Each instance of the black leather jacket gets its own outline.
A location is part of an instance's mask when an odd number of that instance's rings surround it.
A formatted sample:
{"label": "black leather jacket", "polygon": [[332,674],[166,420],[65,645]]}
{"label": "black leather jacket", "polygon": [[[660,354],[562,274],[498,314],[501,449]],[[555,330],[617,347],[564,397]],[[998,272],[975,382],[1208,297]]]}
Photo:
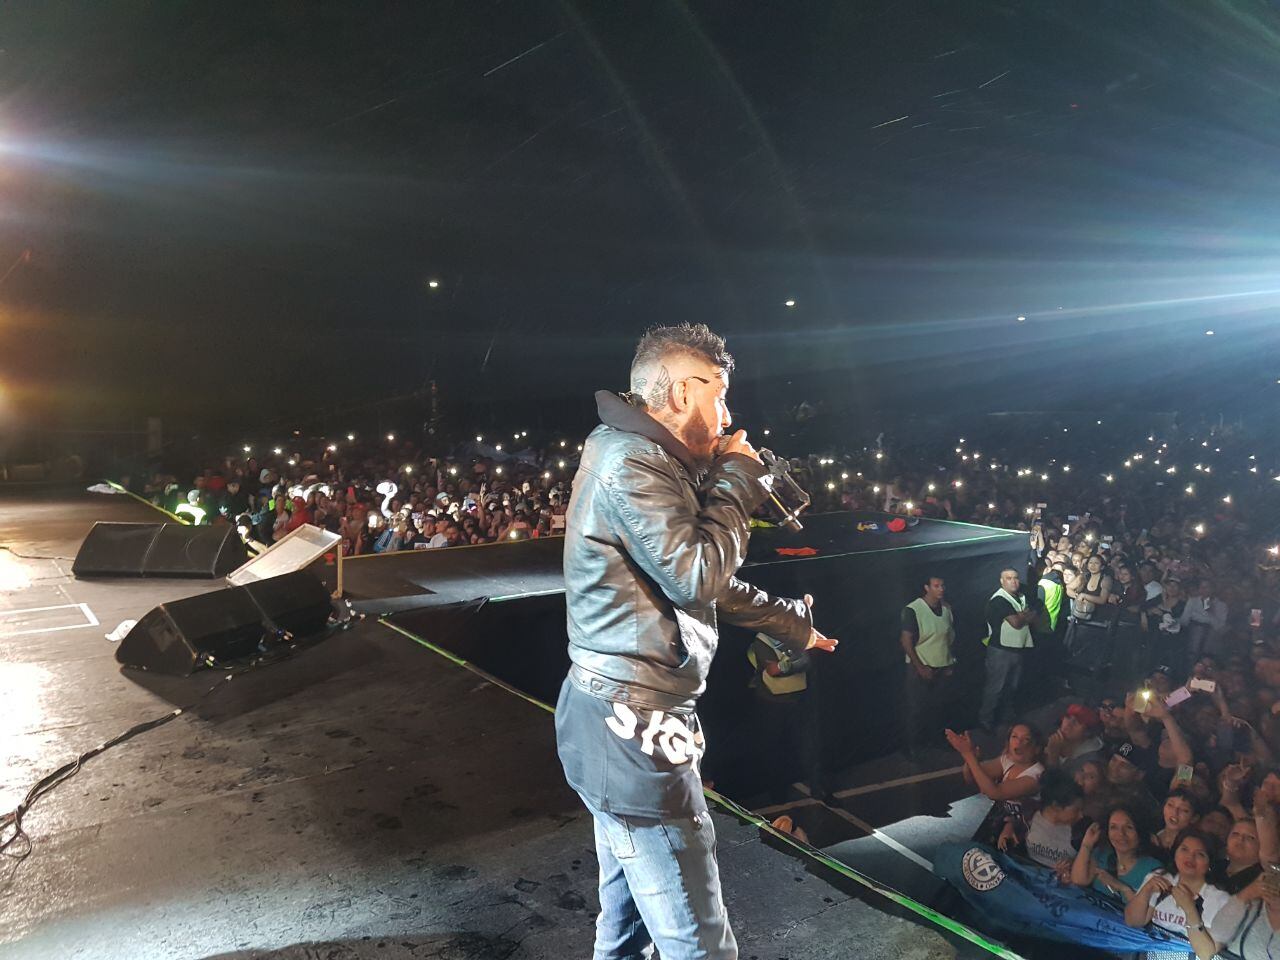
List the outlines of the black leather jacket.
{"label": "black leather jacket", "polygon": [[626,701],[651,709],[690,711],[701,693],[718,643],[717,618],[764,633],[797,650],[804,650],[812,634],[812,616],[804,601],[774,598],[733,576],[746,557],[750,513],[767,497],[767,469],[749,457],[733,454],[719,458],[703,477],[688,449],[652,417],[608,391],[595,394],[602,423],[586,440],[567,513],[564,559],[571,679],[583,690],[600,699]]}

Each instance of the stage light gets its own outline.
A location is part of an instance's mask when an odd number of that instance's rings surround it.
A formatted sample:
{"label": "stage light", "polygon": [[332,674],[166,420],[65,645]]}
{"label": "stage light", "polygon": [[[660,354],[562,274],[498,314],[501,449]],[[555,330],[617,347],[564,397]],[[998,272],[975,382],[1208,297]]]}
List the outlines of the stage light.
{"label": "stage light", "polygon": [[963,485],[963,481],[958,479],[953,482],[953,486],[957,489],[960,489]]}
{"label": "stage light", "polygon": [[495,468],[495,472],[498,476],[499,475],[503,474],[503,467],[499,466]]}
{"label": "stage light", "polygon": [[1248,458],[1250,460],[1256,460],[1256,455],[1250,454]]}
{"label": "stage light", "polygon": [[1025,322],[1027,316],[1023,315],[1018,315],[1016,319],[1017,319],[1018,322]]}
{"label": "stage light", "polygon": [[513,439],[517,440],[520,439],[521,434],[517,432],[513,434]]}
{"label": "stage light", "polygon": [[1197,535],[1203,535],[1205,531],[1205,526],[1202,524],[1196,524],[1193,529]]}
{"label": "stage light", "polygon": [[927,486],[927,490],[930,492],[934,492],[936,489],[936,484],[931,482]]}
{"label": "stage light", "polygon": [[336,452],[337,448],[336,444],[330,444],[326,447],[328,452]]}
{"label": "stage light", "polygon": [[1280,556],[1280,546],[1272,546],[1267,548],[1267,552],[1273,556]]}
{"label": "stage light", "polygon": [[912,501],[906,501],[903,505],[905,509],[909,511],[914,509],[915,505]]}
{"label": "stage light", "polygon": [[1043,473],[1039,475],[1041,481],[1048,481],[1049,477],[1048,473]]}
{"label": "stage light", "polygon": [[763,431],[763,435],[766,436],[770,436],[771,432],[769,428],[765,428]]}
{"label": "stage light", "polygon": [[833,491],[837,488],[833,481],[826,484],[827,491]]}
{"label": "stage light", "polygon": [[527,431],[522,431],[520,435],[522,437],[527,437]]}
{"label": "stage light", "polygon": [[242,449],[246,453],[250,453],[252,449],[250,445],[244,445]]}
{"label": "stage light", "polygon": [[1127,468],[1131,468],[1132,464],[1131,460],[1125,460],[1123,464],[1123,466]]}
{"label": "stage light", "polygon": [[962,461],[968,462],[970,458],[968,454],[964,454],[962,457]]}
{"label": "stage light", "polygon": [[996,508],[996,504],[991,502],[988,502],[987,507],[988,510],[995,510]]}
{"label": "stage light", "polygon": [[882,451],[877,451],[875,455],[875,460],[883,460],[884,455]]}
{"label": "stage light", "polygon": [[550,479],[552,474],[548,471],[542,475],[544,480],[545,479]]}
{"label": "stage light", "polygon": [[1194,495],[1195,489],[1194,485],[1187,485],[1185,488],[1185,493],[1188,495]]}
{"label": "stage light", "polygon": [[578,444],[576,448],[578,452],[582,452],[583,450],[583,444]]}
{"label": "stage light", "polygon": [[959,454],[962,453],[962,447],[958,446],[955,449],[955,453]]}
{"label": "stage light", "polygon": [[960,437],[957,441],[961,444],[964,444],[966,441],[964,437]]}
{"label": "stage light", "polygon": [[273,448],[273,453],[276,455],[280,455],[283,453],[282,448],[278,447]]}
{"label": "stage light", "polygon": [[1213,336],[1215,335],[1215,331],[1211,329],[1205,331],[1205,335],[1208,336]]}
{"label": "stage light", "polygon": [[850,475],[846,472],[842,472],[841,475],[841,479],[844,480],[848,480]]}
{"label": "stage light", "polygon": [[1029,506],[1025,508],[1025,514],[1029,516],[1033,515],[1035,511],[1033,507]]}
{"label": "stage light", "polygon": [[1086,533],[1085,538],[1086,542],[1093,542],[1094,538],[1094,534],[1090,532],[1091,533]]}
{"label": "stage light", "polygon": [[[873,485],[873,493],[877,494],[881,492],[881,487],[878,485]],[[1276,478],[1280,480],[1280,477]]]}
{"label": "stage light", "polygon": [[509,532],[508,537],[509,539],[514,540],[518,539],[519,532],[514,529]]}
{"label": "stage light", "polygon": [[1257,474],[1258,470],[1257,466],[1252,466],[1249,468],[1249,472]]}
{"label": "stage light", "polygon": [[428,287],[432,289],[437,289],[440,285],[438,280],[433,279],[428,281]]}
{"label": "stage light", "polygon": [[785,307],[792,308],[796,306],[796,301],[793,299],[789,299],[784,302]]}
{"label": "stage light", "polygon": [[1096,421],[1096,425],[1102,425],[1103,423],[1104,422],[1100,419]]}
{"label": "stage light", "polygon": [[404,470],[407,474],[411,474],[413,471],[412,465],[405,465]]}
{"label": "stage light", "polygon": [[477,434],[475,439],[477,443],[482,442],[483,440],[483,436],[479,434]]}
{"label": "stage light", "polygon": [[448,471],[451,476],[456,476],[458,473],[458,468],[455,466],[451,466]]}
{"label": "stage light", "polygon": [[972,455],[973,460],[977,461],[977,460],[981,459],[981,452],[975,451]]}
{"label": "stage light", "polygon": [[392,433],[387,433],[386,439],[390,442],[394,442],[396,436]]}
{"label": "stage light", "polygon": [[566,447],[567,443],[567,441],[563,439],[559,441],[559,446],[562,448]]}
{"label": "stage light", "polygon": [[286,462],[291,466],[296,466],[297,462],[297,460],[293,458],[291,458]]}
{"label": "stage light", "polygon": [[348,433],[347,438],[349,442],[353,442],[355,440],[355,436],[354,433]]}
{"label": "stage light", "polygon": [[566,465],[566,461],[562,460],[558,460],[558,468],[563,469],[564,469]]}
{"label": "stage light", "polygon": [[1070,472],[1071,468],[1070,465],[1064,464],[1062,468],[1063,472]]}
{"label": "stage light", "polygon": [[497,444],[494,449],[498,452],[502,452],[503,448],[503,444]]}
{"label": "stage light", "polygon": [[1108,483],[1114,482],[1114,475],[1108,473],[1105,477],[1105,481]]}
{"label": "stage light", "polygon": [[1231,504],[1232,498],[1230,493],[1222,498],[1222,502],[1225,504]]}
{"label": "stage light", "polygon": [[1176,474],[1177,470],[1177,466],[1172,466],[1168,468],[1167,467],[1166,472],[1168,475],[1172,475]]}

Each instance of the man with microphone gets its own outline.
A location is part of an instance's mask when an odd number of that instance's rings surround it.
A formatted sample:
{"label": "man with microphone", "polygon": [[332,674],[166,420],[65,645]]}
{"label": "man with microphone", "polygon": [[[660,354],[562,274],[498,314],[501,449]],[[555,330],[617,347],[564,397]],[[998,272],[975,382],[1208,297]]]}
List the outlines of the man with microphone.
{"label": "man with microphone", "polygon": [[595,960],[649,956],[655,944],[664,960],[737,958],[737,946],[725,912],[715,857],[715,834],[702,792],[700,761],[705,745],[695,708],[718,643],[717,618],[764,633],[794,650],[834,650],[837,643],[813,628],[811,599],[777,599],[735,578],[746,555],[752,511],[768,496],[770,476],[742,430],[722,439],[731,422],[726,400],[733,363],[722,339],[702,324],[650,328],[639,342],[631,369],[629,394],[596,393],[601,422],[585,443],[567,514],[564,565],[571,669],[559,696],[556,718],[558,752],[567,778],[594,817],[601,908],[596,927]]}

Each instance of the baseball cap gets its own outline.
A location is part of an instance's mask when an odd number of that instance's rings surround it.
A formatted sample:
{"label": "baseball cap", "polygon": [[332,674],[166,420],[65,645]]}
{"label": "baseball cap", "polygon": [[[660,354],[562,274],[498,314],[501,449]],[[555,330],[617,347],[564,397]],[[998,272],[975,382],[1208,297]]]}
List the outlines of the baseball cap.
{"label": "baseball cap", "polygon": [[1094,730],[1101,725],[1099,714],[1096,710],[1088,706],[1079,703],[1069,705],[1064,714],[1073,718],[1088,730]]}

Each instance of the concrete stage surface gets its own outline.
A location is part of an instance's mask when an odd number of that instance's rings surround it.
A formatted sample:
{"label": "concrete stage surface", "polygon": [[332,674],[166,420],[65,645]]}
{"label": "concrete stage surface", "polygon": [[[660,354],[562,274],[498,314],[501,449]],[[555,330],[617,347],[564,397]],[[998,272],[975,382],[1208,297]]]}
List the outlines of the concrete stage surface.
{"label": "concrete stage surface", "polygon": [[[218,580],[74,580],[70,563],[93,520],[156,521],[162,516],[128,497],[30,488],[0,491],[0,810],[11,811],[39,777],[138,723],[195,703],[174,721],[106,751],[35,804],[24,821],[32,846],[26,859],[0,858],[0,956],[7,960],[245,958],[589,958],[597,900],[591,822],[560,776],[549,715],[370,619],[285,660],[224,681],[214,670],[170,680],[121,672],[106,634],[161,602],[220,588]],[[765,845],[757,828],[716,812],[720,865],[728,906],[743,958],[940,958],[990,955],[853,883],[833,886],[812,861]],[[848,801],[862,803],[869,828],[885,822],[855,785]],[[815,812],[801,799],[797,819]]]}

